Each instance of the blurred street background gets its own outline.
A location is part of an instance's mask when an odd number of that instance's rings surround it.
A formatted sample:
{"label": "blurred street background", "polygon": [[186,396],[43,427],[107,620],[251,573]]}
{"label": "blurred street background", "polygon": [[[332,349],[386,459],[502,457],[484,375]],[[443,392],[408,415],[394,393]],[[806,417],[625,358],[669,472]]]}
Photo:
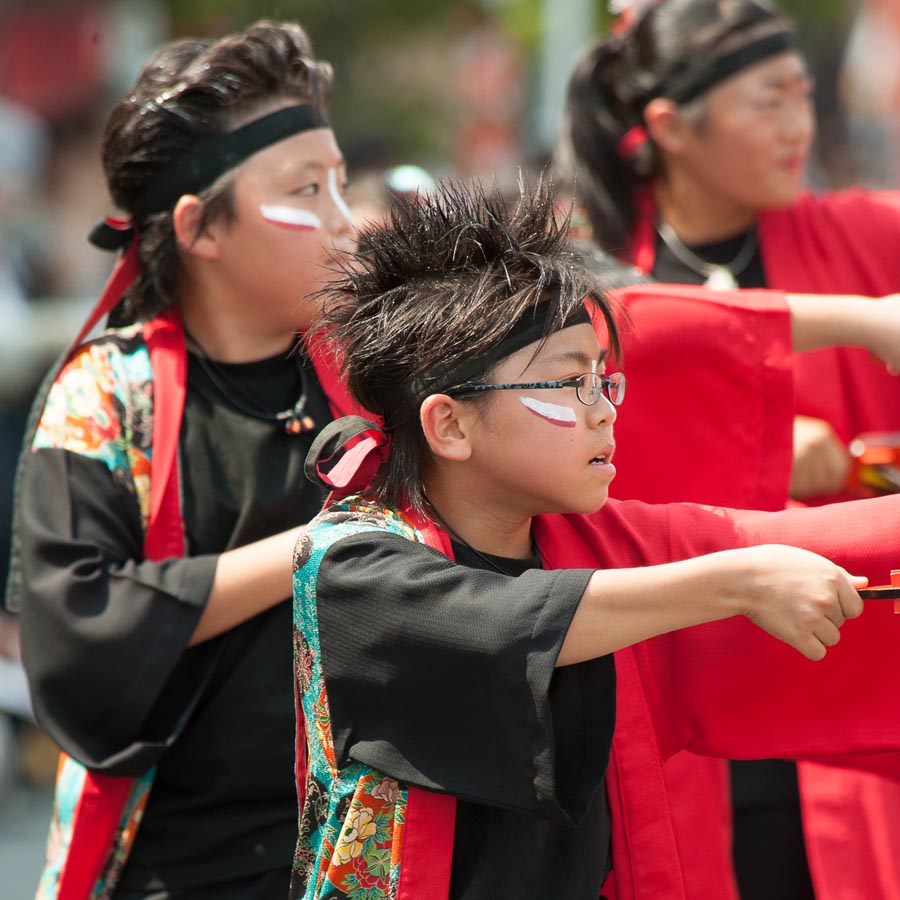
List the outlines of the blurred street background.
{"label": "blurred street background", "polygon": [[[72,337],[105,280],[114,260],[86,244],[91,224],[109,212],[99,160],[99,136],[110,104],[124,93],[150,50],[171,37],[223,34],[261,17],[299,20],[312,36],[319,57],[332,62],[337,73],[333,125],[349,165],[352,205],[361,211],[378,205],[385,171],[402,163],[421,166],[434,177],[488,175],[504,183],[515,178],[518,166],[538,170],[551,153],[570,67],[589,39],[611,23],[605,0],[223,0],[0,0],[0,586],[5,584],[14,467],[29,402],[46,368]],[[820,137],[808,177],[812,186],[834,188],[856,183],[885,189],[900,185],[900,0],[782,0],[777,4],[798,22],[800,41],[816,81]],[[31,721],[17,660],[15,619],[0,614],[0,896],[5,900],[26,900],[34,894],[48,821],[56,751]]]}

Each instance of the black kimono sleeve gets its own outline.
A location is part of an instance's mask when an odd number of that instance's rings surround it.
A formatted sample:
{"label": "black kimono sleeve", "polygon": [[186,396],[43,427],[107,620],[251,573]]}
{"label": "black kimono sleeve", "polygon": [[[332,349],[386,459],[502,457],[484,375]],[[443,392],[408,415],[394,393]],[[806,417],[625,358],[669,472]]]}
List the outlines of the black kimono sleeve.
{"label": "black kimono sleeve", "polygon": [[338,766],[354,759],[412,785],[448,792],[459,798],[561,821],[579,821],[603,780],[614,724],[615,673],[612,656],[557,670],[557,655],[593,570],[527,571],[516,578],[460,566],[428,547],[391,534],[368,532],[336,541],[322,559],[317,584],[319,638]]}
{"label": "black kimono sleeve", "polygon": [[206,603],[217,561],[216,555],[152,562],[143,560],[141,521],[136,499],[103,462],[61,449],[38,449],[28,459],[19,517],[22,586],[21,625],[24,658],[37,718],[64,750],[86,766],[113,774],[139,774],[153,764],[192,711],[217,649],[214,642],[184,651]]}

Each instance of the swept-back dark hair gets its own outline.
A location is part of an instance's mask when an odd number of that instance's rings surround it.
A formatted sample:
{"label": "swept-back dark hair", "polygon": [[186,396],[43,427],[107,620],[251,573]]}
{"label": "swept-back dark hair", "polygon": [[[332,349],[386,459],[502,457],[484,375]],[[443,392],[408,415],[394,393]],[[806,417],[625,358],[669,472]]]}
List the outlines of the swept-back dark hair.
{"label": "swept-back dark hair", "polygon": [[[145,187],[159,174],[185,158],[199,143],[230,131],[258,116],[290,103],[309,103],[316,112],[326,112],[334,79],[330,65],[314,60],[311,42],[299,24],[261,20],[242,31],[216,40],[178,40],[164,46],[147,61],[127,96],[114,107],[106,123],[102,146],[103,165],[110,194],[117,207],[133,218]],[[170,210],[152,214],[139,222],[141,273],[129,292],[123,319],[149,318],[175,303],[182,274]],[[205,202],[204,223],[217,216],[232,216],[231,182],[227,175],[199,195]]]}
{"label": "swept-back dark hair", "polygon": [[[391,439],[391,457],[372,485],[376,496],[386,503],[423,507],[422,481],[430,454],[417,416],[423,398],[456,385],[462,371],[465,382],[483,381],[504,354],[498,348],[525,316],[545,323],[538,340],[560,329],[587,301],[593,303],[606,323],[610,348],[617,355],[619,346],[613,303],[606,295],[605,272],[585,267],[567,243],[567,221],[557,221],[552,186],[542,181],[532,188],[521,186],[519,199],[510,205],[496,187],[452,182],[440,184],[434,194],[412,200],[399,199],[393,207],[390,226],[371,231],[357,253],[349,255],[325,295],[319,325],[327,330],[343,357],[342,366],[350,391],[365,409],[382,417]],[[610,276],[620,283],[618,271]]]}
{"label": "swept-back dark hair", "polygon": [[612,253],[624,250],[636,218],[635,197],[645,181],[659,173],[659,157],[650,139],[633,154],[620,153],[620,141],[633,127],[644,125],[643,110],[654,97],[667,96],[667,90],[676,79],[681,82],[711,62],[775,31],[789,31],[792,27],[788,19],[761,0],[665,0],[649,10],[631,29],[598,39],[580,58],[570,79],[557,156],[558,178],[572,179],[579,199],[584,205],[597,242]]}

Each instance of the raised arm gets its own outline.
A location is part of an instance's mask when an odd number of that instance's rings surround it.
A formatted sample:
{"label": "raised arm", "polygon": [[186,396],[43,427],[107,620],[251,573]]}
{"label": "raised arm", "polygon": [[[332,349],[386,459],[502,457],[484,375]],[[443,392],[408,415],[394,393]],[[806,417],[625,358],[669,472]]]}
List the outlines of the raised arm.
{"label": "raised arm", "polygon": [[788,294],[784,295],[790,311],[793,349],[798,352],[833,346],[851,346],[867,349],[882,360],[893,374],[900,372],[900,295],[891,295],[879,298],[846,295]]}

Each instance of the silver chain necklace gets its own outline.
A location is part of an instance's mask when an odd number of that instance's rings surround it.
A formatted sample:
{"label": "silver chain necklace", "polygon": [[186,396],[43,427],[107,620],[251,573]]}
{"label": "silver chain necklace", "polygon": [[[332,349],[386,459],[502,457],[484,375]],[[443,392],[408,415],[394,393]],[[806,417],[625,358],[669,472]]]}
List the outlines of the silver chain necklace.
{"label": "silver chain necklace", "polygon": [[657,224],[657,232],[667,247],[680,262],[695,273],[705,278],[704,286],[715,291],[732,290],[739,287],[737,278],[747,267],[753,259],[758,247],[757,233],[755,228],[750,229],[738,254],[730,262],[721,264],[712,263],[695,254],[678,236],[668,223],[661,221]]}

